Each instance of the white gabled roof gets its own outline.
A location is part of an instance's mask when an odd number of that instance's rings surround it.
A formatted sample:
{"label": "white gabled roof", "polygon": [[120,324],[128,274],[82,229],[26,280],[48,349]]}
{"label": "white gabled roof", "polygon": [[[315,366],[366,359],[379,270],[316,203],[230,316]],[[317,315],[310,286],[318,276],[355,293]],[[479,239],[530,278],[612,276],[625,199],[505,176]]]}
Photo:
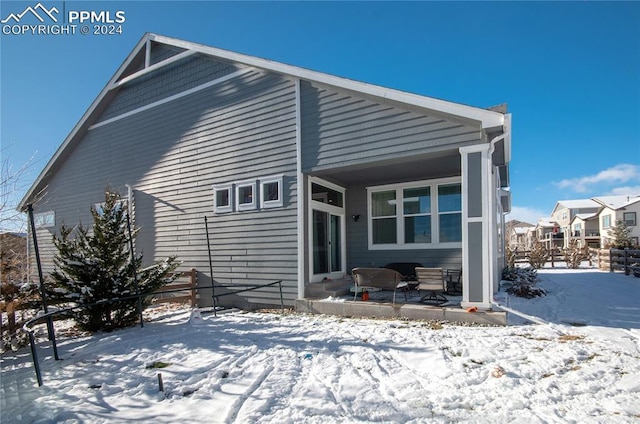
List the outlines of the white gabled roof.
{"label": "white gabled roof", "polygon": [[550,218],[541,218],[539,219],[537,224],[536,227],[552,227],[556,226],[556,224],[553,220],[553,219],[549,217]]}
{"label": "white gabled roof", "polygon": [[633,195],[625,195],[603,196],[591,198],[596,202],[601,205],[609,208],[613,210],[618,210],[635,203],[640,201],[640,194]]}
{"label": "white gabled roof", "polygon": [[598,208],[601,206],[600,204],[591,199],[577,199],[573,200],[562,200],[557,202],[552,212],[552,215],[562,207],[569,209],[577,209]]}
{"label": "white gabled roof", "polygon": [[592,219],[597,219],[599,213],[597,212],[593,213],[583,214],[577,214],[573,217],[572,222],[576,219],[581,219],[579,220],[586,221]]}
{"label": "white gabled roof", "polygon": [[[443,115],[469,122],[477,123],[482,129],[503,127],[505,135],[505,147],[507,158],[510,154],[510,123],[511,115],[492,110],[484,109],[410,93],[335,76],[282,63],[164,36],[151,33],[145,34],[108,82],[58,149],[20,202],[18,207],[21,211],[26,207],[27,201],[33,197],[45,178],[52,170],[55,164],[82,129],[92,124],[91,120],[93,115],[110,91],[127,81],[160,68],[166,64],[195,53],[199,53],[223,59],[241,64],[336,87],[419,107],[435,114]],[[151,65],[147,62],[144,70],[121,78],[128,67],[143,50],[149,48],[150,42],[156,42],[185,49],[185,51],[162,62]]]}

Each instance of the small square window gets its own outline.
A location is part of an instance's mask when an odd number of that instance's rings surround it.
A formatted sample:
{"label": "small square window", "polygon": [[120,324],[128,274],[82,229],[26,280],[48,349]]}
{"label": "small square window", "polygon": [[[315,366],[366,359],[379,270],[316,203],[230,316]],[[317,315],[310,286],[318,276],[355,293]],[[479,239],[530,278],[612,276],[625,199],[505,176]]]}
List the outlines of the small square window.
{"label": "small square window", "polygon": [[226,184],[224,185],[217,185],[213,187],[214,191],[214,213],[225,213],[232,212],[233,208],[232,199],[232,184]]}
{"label": "small square window", "polygon": [[277,177],[273,177],[261,179],[260,184],[261,189],[260,190],[261,197],[260,198],[260,204],[261,208],[270,208],[283,206],[283,192],[282,183],[283,177],[279,176]]}
{"label": "small square window", "polygon": [[250,182],[242,182],[236,183],[236,205],[238,211],[256,209],[257,206],[255,193],[256,189],[256,184],[255,180]]}

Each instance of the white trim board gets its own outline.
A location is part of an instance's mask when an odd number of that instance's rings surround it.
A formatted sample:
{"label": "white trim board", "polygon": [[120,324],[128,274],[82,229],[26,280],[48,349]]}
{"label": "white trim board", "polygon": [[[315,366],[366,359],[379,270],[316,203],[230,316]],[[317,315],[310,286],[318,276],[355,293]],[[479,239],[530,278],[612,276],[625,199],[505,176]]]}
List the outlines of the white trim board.
{"label": "white trim board", "polygon": [[146,105],[129,111],[93,125],[88,129],[91,130],[104,126],[139,113],[167,103],[203,90],[219,84],[252,71],[251,69],[242,69],[232,73],[184,91]]}

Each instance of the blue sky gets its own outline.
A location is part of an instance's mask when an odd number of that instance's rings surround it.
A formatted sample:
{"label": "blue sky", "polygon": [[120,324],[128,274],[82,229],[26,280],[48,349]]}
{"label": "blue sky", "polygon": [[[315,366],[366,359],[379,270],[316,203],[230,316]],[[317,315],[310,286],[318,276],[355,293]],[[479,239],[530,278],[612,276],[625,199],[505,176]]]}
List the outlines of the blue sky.
{"label": "blue sky", "polygon": [[[513,116],[511,183],[513,194],[513,213],[507,218],[531,221],[550,214],[556,201],[612,194],[640,194],[640,2],[172,2],[164,1],[108,2],[42,1],[42,6],[61,10],[125,12],[121,35],[30,35],[0,34],[0,134],[2,161],[15,169],[30,163],[16,190],[16,203],[144,33],[153,32],[413,93],[481,107],[507,103]],[[37,5],[38,1],[0,3],[0,19]]]}

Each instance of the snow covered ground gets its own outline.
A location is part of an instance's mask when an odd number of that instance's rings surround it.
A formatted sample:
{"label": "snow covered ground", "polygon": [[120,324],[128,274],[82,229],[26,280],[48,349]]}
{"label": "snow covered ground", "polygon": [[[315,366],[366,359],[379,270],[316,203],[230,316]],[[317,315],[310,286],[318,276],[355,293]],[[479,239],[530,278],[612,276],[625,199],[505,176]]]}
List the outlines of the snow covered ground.
{"label": "snow covered ground", "polygon": [[[2,356],[1,423],[112,423],[116,422],[191,423],[424,423],[439,422],[538,423],[640,423],[640,282],[638,278],[593,270],[546,269],[540,272],[540,286],[549,291],[545,298],[526,300],[498,293],[498,302],[547,323],[533,325],[516,315],[509,315],[510,326],[498,328],[411,321],[359,319],[291,314],[234,312],[191,319],[189,309],[158,310],[144,327],[59,340],[60,361],[55,361],[46,342],[39,348],[45,386],[37,388],[29,348]],[[158,391],[158,373],[163,378],[164,392]]]}

